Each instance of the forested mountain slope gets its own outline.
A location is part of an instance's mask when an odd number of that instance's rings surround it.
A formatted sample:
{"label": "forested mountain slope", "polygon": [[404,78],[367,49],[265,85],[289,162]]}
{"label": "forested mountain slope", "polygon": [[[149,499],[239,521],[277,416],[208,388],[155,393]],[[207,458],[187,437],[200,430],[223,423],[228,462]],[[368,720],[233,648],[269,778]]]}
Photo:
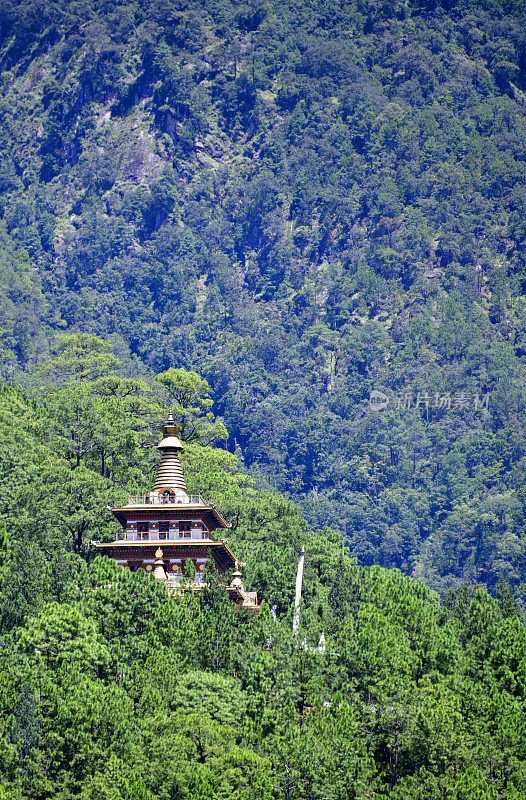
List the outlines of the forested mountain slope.
{"label": "forested mountain slope", "polygon": [[[407,800],[519,800],[526,795],[525,748],[526,636],[512,592],[502,581],[493,600],[482,587],[466,587],[441,599],[423,583],[377,566],[363,568],[347,555],[341,534],[309,531],[297,507],[279,495],[254,490],[230,453],[194,442],[185,447],[185,471],[190,491],[200,491],[216,502],[230,521],[229,544],[246,563],[243,580],[265,601],[260,613],[232,606],[211,571],[208,589],[198,598],[172,598],[147,572],[132,573],[104,557],[93,558],[90,538],[113,539],[118,526],[104,506],[153,481],[152,447],[158,432],[151,424],[162,398],[143,382],[96,376],[96,369],[109,366],[103,348],[96,358],[70,359],[64,351],[54,364],[55,372],[74,366],[76,378],[46,392],[37,404],[12,387],[0,393],[0,510],[4,523],[0,529],[0,788],[1,800],[327,800],[367,800],[372,797]],[[292,635],[292,608],[296,562],[303,546],[306,552],[300,633]],[[202,436],[212,433],[214,422],[199,415]],[[168,373],[162,382],[190,380],[189,375]],[[103,451],[112,467],[104,476]]]}
{"label": "forested mountain slope", "polygon": [[[65,3],[1,1],[1,248],[2,368],[5,377],[36,385],[32,371],[48,357],[55,334],[79,329],[109,338],[131,374],[149,375],[175,365],[196,369],[208,379],[229,433],[228,449],[238,451],[253,474],[302,501],[311,523],[341,530],[361,563],[397,566],[443,591],[467,578],[495,585],[500,574],[522,588],[525,563],[524,319],[526,89],[524,4],[520,2],[262,2],[232,3],[227,0]],[[403,395],[378,414],[367,409],[371,390]]]}

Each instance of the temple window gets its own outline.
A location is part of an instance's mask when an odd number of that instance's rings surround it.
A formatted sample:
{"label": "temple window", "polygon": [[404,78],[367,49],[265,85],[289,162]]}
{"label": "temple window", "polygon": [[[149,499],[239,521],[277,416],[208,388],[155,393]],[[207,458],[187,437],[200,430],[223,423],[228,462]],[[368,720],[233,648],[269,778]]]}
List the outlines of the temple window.
{"label": "temple window", "polygon": [[166,522],[159,522],[159,539],[165,539],[169,538],[169,522],[165,521]]}
{"label": "temple window", "polygon": [[183,522],[179,522],[179,538],[191,538],[191,523],[187,521]]}
{"label": "temple window", "polygon": [[142,540],[148,540],[149,536],[149,522],[142,522],[137,524],[137,539]]}

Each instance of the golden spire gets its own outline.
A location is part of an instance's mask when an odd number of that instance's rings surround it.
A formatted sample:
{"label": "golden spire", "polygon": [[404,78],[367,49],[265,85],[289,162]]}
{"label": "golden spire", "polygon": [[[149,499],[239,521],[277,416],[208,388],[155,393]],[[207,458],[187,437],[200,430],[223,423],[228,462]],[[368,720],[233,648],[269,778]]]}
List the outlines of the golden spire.
{"label": "golden spire", "polygon": [[162,452],[162,457],[158,466],[154,486],[154,491],[160,491],[167,490],[187,494],[187,491],[182,467],[179,458],[179,452],[184,449],[182,443],[176,435],[179,431],[175,424],[172,414],[170,413],[162,429],[164,436],[162,440],[157,446]]}
{"label": "golden spire", "polygon": [[171,413],[168,414],[166,421],[162,428],[162,430],[165,436],[176,436],[178,432],[179,434],[180,428],[175,426],[175,422]]}

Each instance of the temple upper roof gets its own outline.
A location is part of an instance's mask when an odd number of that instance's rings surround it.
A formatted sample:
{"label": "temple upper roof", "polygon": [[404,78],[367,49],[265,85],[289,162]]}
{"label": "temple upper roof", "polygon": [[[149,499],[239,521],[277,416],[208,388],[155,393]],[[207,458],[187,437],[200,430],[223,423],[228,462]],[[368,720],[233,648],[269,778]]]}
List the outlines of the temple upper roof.
{"label": "temple upper roof", "polygon": [[172,416],[170,413],[163,428],[163,438],[157,446],[162,452],[162,457],[158,466],[153,491],[159,491],[168,490],[172,492],[183,492],[186,496],[187,490],[183,472],[179,457],[179,453],[184,449],[182,443],[176,435],[179,431],[175,424]]}
{"label": "temple upper roof", "polygon": [[127,504],[110,507],[112,512],[125,529],[129,518],[159,520],[193,518],[200,517],[210,530],[229,527],[227,522],[213,503],[209,503],[199,495],[188,495],[182,467],[178,454],[185,448],[177,436],[179,430],[175,425],[172,415],[170,413],[162,429],[164,436],[157,446],[163,454],[157,469],[153,490],[137,496],[129,496]]}

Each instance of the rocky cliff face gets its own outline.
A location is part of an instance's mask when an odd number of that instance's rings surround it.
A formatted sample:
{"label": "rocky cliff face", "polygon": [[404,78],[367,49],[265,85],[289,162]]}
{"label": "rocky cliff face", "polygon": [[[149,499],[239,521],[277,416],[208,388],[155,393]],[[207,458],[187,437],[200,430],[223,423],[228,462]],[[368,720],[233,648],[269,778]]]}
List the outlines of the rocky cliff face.
{"label": "rocky cliff face", "polygon": [[[262,478],[303,499],[312,522],[341,526],[359,557],[412,570],[441,587],[442,576],[494,579],[499,570],[518,582],[525,550],[521,498],[524,332],[525,176],[524,33],[519,6],[376,5],[205,2],[68,5],[4,3],[1,16],[0,300],[2,312],[2,372],[31,384],[30,371],[47,356],[56,332],[83,329],[110,338],[131,371],[160,370],[172,364],[199,369],[209,380],[232,435],[229,443]],[[367,403],[371,390],[386,392],[392,402],[383,417],[371,418]],[[482,512],[486,496],[501,498],[513,494],[509,513]],[[489,409],[476,407],[475,397],[492,397]],[[489,463],[498,449],[499,470],[490,476]],[[503,540],[513,542],[500,557],[497,550]],[[465,532],[466,508],[476,513]]]}

